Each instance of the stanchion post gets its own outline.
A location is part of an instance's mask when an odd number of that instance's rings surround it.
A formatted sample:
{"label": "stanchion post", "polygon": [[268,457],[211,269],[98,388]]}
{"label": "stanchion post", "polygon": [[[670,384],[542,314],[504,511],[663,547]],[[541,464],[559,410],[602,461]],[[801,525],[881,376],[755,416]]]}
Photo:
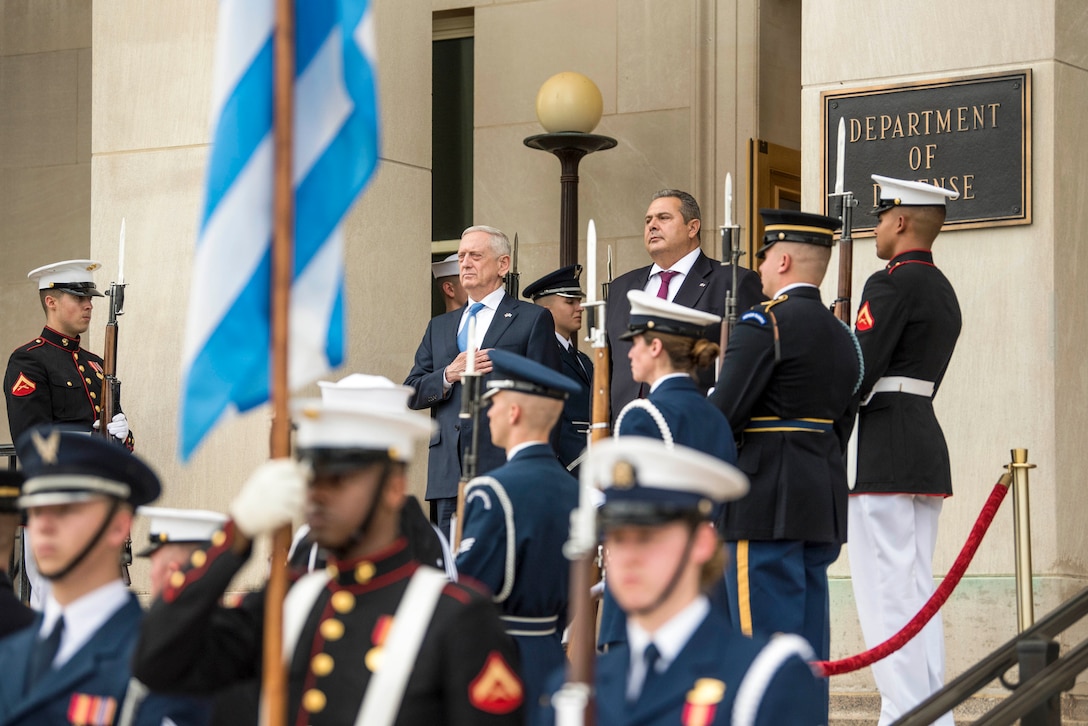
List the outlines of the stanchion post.
{"label": "stanchion post", "polygon": [[1028,449],[1018,448],[1011,451],[1012,461],[1010,468],[1014,477],[1013,503],[1015,557],[1015,575],[1017,595],[1017,611],[1019,632],[1023,632],[1034,624],[1029,494],[1028,489],[1029,470],[1036,466],[1028,463]]}

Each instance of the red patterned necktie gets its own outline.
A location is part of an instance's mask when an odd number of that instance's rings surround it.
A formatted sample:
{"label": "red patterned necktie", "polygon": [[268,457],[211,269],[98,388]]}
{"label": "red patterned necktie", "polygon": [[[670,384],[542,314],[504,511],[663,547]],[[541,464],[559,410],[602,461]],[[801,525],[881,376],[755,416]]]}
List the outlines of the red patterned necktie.
{"label": "red patterned necktie", "polygon": [[667,270],[659,273],[660,281],[660,286],[657,292],[657,298],[668,300],[669,285],[672,279],[680,273],[676,271]]}

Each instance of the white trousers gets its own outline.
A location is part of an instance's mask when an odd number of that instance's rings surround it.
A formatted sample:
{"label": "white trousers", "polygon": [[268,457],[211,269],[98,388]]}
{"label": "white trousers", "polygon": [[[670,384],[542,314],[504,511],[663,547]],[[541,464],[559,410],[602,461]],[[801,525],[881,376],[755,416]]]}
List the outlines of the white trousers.
{"label": "white trousers", "polygon": [[[853,588],[863,635],[867,648],[875,647],[894,635],[920,611],[934,591],[932,563],[943,497],[897,494],[852,495],[849,499],[848,548]],[[871,666],[881,697],[880,726],[892,723],[942,687],[944,675],[944,642],[941,616],[939,611],[921,632],[900,649]],[[954,723],[950,712],[933,723],[950,726]]]}

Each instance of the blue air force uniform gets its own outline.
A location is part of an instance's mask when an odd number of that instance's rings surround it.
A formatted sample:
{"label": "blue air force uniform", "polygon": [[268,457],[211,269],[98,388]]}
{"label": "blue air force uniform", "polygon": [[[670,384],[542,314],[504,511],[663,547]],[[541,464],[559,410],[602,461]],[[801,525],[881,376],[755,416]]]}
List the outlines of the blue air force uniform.
{"label": "blue air force uniform", "polygon": [[[578,483],[559,462],[550,446],[541,441],[513,448],[509,462],[466,486],[462,537],[457,558],[457,571],[483,583],[493,592],[507,630],[518,645],[527,704],[536,704],[547,676],[565,662],[561,638],[567,623],[570,578],[569,562],[562,552],[569,535],[570,515],[579,500]],[[558,400],[576,388],[574,381],[531,360],[503,351],[493,351],[494,374],[488,385],[488,397],[509,390]]]}
{"label": "blue air force uniform", "polygon": [[[153,694],[132,683],[130,664],[144,613],[135,595],[124,590],[119,572],[116,580],[86,590],[73,601],[61,606],[51,598],[29,626],[0,641],[0,660],[5,674],[0,680],[0,723],[10,726],[41,726],[45,724],[116,724],[126,706],[133,710],[133,723],[158,726],[168,719],[180,726],[199,726],[210,719],[210,707],[200,700]],[[101,438],[51,427],[34,427],[15,443],[27,478],[18,505],[24,509],[62,506],[103,496],[136,508],[157,498],[161,490],[157,476],[132,453]],[[88,622],[79,620],[93,608],[107,617],[72,654],[66,657],[66,638],[74,632],[88,631]],[[58,578],[80,577],[73,560],[50,576]],[[97,538],[86,545],[88,549],[98,544]],[[92,551],[88,557],[103,556]]]}
{"label": "blue air force uniform", "polygon": [[[806,641],[795,635],[749,638],[737,633],[703,596],[693,592],[684,607],[650,633],[629,623],[629,640],[598,657],[595,671],[596,723],[612,726],[673,726],[677,724],[727,726],[813,726],[826,723],[820,704],[819,683],[807,662],[814,656]],[[717,506],[746,492],[747,480],[738,470],[716,458],[682,446],[667,447],[662,441],[639,437],[619,437],[595,445],[583,467],[582,484],[603,487],[605,499],[597,520],[605,532],[622,527],[652,528],[683,522],[693,538],[698,527],[705,527]],[[565,700],[562,688],[546,704],[543,721],[550,724]],[[678,583],[674,578],[654,604],[644,607],[643,615],[651,616]],[[676,567],[689,567],[688,550]],[[668,582],[675,574],[663,572],[659,581]],[[630,643],[637,643],[639,652],[632,652]],[[655,658],[647,661],[651,645]],[[621,538],[613,546],[624,546]]]}
{"label": "blue air force uniform", "polygon": [[[729,593],[733,621],[744,632],[792,632],[805,636],[821,660],[829,656],[829,608],[826,569],[836,558],[847,535],[847,484],[844,456],[854,416],[860,368],[859,352],[849,330],[825,308],[815,285],[802,283],[784,288],[773,300],[757,305],[744,314],[732,334],[712,402],[724,411],[739,442],[738,466],[751,480],[750,494],[726,506],[722,530],[737,562],[730,574]],[[767,227],[761,254],[779,240],[831,247],[837,219],[787,210],[761,210]]]}

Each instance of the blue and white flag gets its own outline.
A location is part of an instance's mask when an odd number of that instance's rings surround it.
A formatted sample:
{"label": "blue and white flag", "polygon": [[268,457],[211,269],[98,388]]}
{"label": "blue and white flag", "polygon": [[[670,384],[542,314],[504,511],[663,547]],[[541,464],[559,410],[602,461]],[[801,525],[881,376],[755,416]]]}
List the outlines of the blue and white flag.
{"label": "blue and white flag", "polygon": [[[184,350],[180,421],[180,456],[185,461],[227,409],[247,411],[270,399],[270,323],[271,245],[273,230],[273,58],[274,0],[221,0],[212,109],[212,147],[207,176],[207,192],[196,250]],[[293,170],[295,194],[294,270],[291,290],[289,384],[293,390],[342,363],[344,350],[343,245],[340,223],[374,170],[379,156],[373,21],[370,0],[297,0]]]}

